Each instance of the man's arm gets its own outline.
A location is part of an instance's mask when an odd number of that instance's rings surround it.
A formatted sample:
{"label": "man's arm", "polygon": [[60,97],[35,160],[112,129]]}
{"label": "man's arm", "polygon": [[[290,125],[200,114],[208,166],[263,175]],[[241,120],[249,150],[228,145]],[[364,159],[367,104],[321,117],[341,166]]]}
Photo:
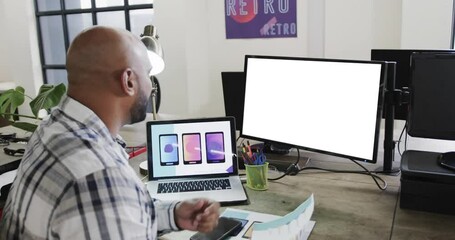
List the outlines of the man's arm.
{"label": "man's arm", "polygon": [[207,199],[191,199],[193,200],[184,201],[177,204],[174,214],[175,214],[175,219],[177,226],[183,229],[195,231],[205,232],[209,232],[218,225],[219,212],[220,204]]}

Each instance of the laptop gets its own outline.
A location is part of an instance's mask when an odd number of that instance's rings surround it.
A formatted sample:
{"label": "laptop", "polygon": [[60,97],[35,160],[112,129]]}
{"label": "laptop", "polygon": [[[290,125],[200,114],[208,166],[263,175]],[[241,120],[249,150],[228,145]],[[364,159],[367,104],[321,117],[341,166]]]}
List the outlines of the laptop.
{"label": "laptop", "polygon": [[221,205],[242,204],[248,203],[248,199],[238,174],[238,160],[236,154],[235,121],[233,117],[220,117],[216,118],[189,119],[179,120],[151,121],[146,123],[147,133],[148,174],[149,178],[147,185],[148,190],[152,197],[161,200],[167,200],[176,201],[194,198],[208,198],[218,201]]}

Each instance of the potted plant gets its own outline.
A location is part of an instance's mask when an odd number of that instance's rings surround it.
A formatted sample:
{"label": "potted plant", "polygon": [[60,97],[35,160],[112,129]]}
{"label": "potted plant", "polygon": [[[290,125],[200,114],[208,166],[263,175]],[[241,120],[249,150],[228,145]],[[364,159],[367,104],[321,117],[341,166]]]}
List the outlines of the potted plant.
{"label": "potted plant", "polygon": [[[22,118],[26,118],[40,120],[42,119],[38,115],[39,111],[43,109],[49,113],[51,108],[57,106],[66,91],[66,86],[62,83],[57,85],[45,84],[41,86],[35,99],[25,94],[25,89],[19,86],[14,89],[10,89],[0,94],[0,117],[6,119],[11,126],[30,132],[34,132],[37,127],[37,124],[19,120]],[[30,99],[30,108],[33,115],[19,114],[17,111],[18,107],[24,104],[26,97]]]}

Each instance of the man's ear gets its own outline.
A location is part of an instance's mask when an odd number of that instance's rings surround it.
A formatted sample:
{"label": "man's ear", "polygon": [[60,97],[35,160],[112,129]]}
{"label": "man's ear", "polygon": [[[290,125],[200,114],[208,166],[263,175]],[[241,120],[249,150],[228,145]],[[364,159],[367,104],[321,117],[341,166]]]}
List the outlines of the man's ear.
{"label": "man's ear", "polygon": [[133,69],[127,68],[122,72],[121,87],[122,91],[126,94],[130,96],[134,95],[135,93],[135,86],[137,83],[135,77],[134,79],[134,74],[132,70]]}

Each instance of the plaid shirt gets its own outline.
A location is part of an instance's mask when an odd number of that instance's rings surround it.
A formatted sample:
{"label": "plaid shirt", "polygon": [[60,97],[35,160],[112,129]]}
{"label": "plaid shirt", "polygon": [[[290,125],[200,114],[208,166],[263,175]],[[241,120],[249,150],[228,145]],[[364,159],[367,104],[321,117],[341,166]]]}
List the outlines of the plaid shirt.
{"label": "plaid shirt", "polygon": [[88,108],[71,98],[65,96],[59,107],[53,110],[48,119],[43,121],[30,140],[5,206],[1,229],[0,239],[156,239],[158,230],[177,230],[174,217],[175,202],[169,203],[156,201],[151,198],[145,186],[128,163],[128,155],[112,136],[102,121]]}

